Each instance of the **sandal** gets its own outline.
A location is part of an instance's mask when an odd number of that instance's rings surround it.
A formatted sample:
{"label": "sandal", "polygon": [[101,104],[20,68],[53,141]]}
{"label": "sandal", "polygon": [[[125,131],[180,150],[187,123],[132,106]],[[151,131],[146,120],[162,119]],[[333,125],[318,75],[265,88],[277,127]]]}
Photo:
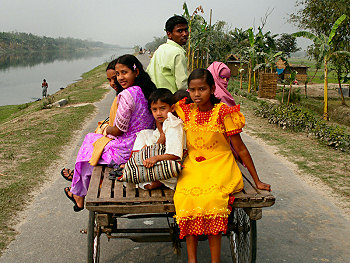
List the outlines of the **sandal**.
{"label": "sandal", "polygon": [[74,196],[73,192],[71,197],[68,193],[69,192],[70,192],[71,187],[65,187],[64,190],[65,194],[69,200],[70,199],[74,204],[73,209],[76,212],[78,212],[84,209],[84,205],[83,207],[79,207],[77,204],[75,198],[74,200]]}
{"label": "sandal", "polygon": [[117,168],[116,168],[109,173],[109,178],[110,180],[114,180],[118,179],[123,176],[123,168],[118,165]]}
{"label": "sandal", "polygon": [[[71,170],[67,168],[63,168],[61,171],[61,174],[64,179],[68,181],[72,182],[73,177],[74,173],[74,170]],[[64,172],[66,169],[68,173],[68,176],[65,175]]]}

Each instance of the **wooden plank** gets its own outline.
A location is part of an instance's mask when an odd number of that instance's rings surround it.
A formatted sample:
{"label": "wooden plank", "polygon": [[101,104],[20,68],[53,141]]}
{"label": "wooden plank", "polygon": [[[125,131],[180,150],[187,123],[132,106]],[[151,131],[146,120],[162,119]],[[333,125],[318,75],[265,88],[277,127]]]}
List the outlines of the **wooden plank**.
{"label": "wooden plank", "polygon": [[86,202],[94,201],[97,199],[98,195],[99,188],[102,170],[102,166],[95,166],[92,173],[90,183],[87,194],[86,198]]}
{"label": "wooden plank", "polygon": [[145,190],[140,188],[138,188],[139,193],[139,197],[142,201],[143,200],[150,198],[150,194],[149,190]]}
{"label": "wooden plank", "polygon": [[112,184],[112,180],[111,180],[108,178],[109,174],[109,170],[107,169],[106,168],[103,174],[103,179],[100,192],[100,199],[109,198],[111,198],[111,192]]}
{"label": "wooden plank", "polygon": [[129,198],[127,199],[134,198],[136,197],[136,185],[132,183],[124,183],[125,188],[126,192],[126,195],[124,199]]}
{"label": "wooden plank", "polygon": [[123,183],[118,181],[115,181],[114,184],[114,198],[110,201],[120,201],[124,198],[123,195]]}
{"label": "wooden plank", "polygon": [[244,210],[247,214],[251,220],[258,220],[262,218],[262,208],[244,208]]}
{"label": "wooden plank", "polygon": [[162,192],[162,190],[160,189],[153,189],[155,190],[151,190],[151,196],[152,200],[154,198],[159,198],[163,197]]}
{"label": "wooden plank", "polygon": [[166,204],[168,205],[161,204],[157,205],[153,204],[149,205],[110,205],[90,206],[86,206],[87,209],[91,211],[99,212],[104,213],[112,213],[121,215],[122,214],[139,214],[160,213],[171,212],[175,212],[175,209],[173,204]]}

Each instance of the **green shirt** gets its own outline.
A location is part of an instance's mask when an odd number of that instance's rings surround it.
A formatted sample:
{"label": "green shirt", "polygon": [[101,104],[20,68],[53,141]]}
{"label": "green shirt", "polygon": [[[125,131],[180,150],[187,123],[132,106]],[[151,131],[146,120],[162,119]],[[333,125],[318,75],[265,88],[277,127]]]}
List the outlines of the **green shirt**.
{"label": "green shirt", "polygon": [[187,90],[187,81],[188,77],[187,68],[187,62],[186,55],[185,51],[180,45],[173,41],[168,39],[167,42],[159,46],[155,52],[148,66],[146,71],[150,76],[157,88],[166,88],[173,92],[173,93],[180,89]]}

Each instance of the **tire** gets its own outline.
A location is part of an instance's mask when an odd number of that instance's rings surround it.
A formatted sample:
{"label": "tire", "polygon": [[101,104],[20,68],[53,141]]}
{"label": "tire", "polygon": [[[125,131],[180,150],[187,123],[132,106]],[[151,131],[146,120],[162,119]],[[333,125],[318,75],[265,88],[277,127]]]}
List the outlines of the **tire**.
{"label": "tire", "polygon": [[87,233],[88,237],[88,258],[87,262],[90,263],[99,263],[100,255],[100,244],[101,228],[97,226],[95,218],[95,212],[91,211],[89,211],[89,217]]}
{"label": "tire", "polygon": [[256,221],[249,218],[249,217],[242,208],[235,208],[230,215],[228,224],[229,226],[229,230],[227,235],[229,239],[232,259],[234,263],[254,263],[256,260],[257,234]]}

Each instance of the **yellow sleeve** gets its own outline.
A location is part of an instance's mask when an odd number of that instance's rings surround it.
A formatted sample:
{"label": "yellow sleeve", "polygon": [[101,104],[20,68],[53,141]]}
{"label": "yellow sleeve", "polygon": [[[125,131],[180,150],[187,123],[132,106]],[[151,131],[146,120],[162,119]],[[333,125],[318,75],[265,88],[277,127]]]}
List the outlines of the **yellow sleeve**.
{"label": "yellow sleeve", "polygon": [[232,112],[228,112],[228,113],[224,115],[224,119],[223,121],[225,128],[225,132],[227,136],[230,136],[242,132],[242,129],[245,125],[245,118],[243,114],[239,111],[236,111]]}
{"label": "yellow sleeve", "polygon": [[182,101],[180,101],[176,103],[175,106],[175,111],[180,119],[183,121],[185,121],[185,114],[183,110],[180,105],[181,102],[182,104]]}

